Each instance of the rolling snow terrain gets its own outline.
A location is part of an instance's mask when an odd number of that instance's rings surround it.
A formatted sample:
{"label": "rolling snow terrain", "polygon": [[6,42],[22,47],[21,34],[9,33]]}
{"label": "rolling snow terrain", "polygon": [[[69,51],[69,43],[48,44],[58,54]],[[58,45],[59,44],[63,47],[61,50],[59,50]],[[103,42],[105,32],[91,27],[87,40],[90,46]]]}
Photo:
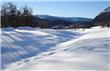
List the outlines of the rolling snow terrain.
{"label": "rolling snow terrain", "polygon": [[1,30],[1,51],[2,69],[4,71],[53,71],[51,70],[58,71],[100,71],[109,71],[110,69],[109,65],[110,61],[109,56],[110,58],[110,52],[109,54],[110,48],[110,33],[109,28],[106,28],[94,27],[91,29],[85,29],[85,31],[79,30],[76,31],[72,30],[66,30],[68,29],[63,30],[41,29],[35,29],[27,27],[27,28],[20,27],[16,29],[12,28],[5,28]]}

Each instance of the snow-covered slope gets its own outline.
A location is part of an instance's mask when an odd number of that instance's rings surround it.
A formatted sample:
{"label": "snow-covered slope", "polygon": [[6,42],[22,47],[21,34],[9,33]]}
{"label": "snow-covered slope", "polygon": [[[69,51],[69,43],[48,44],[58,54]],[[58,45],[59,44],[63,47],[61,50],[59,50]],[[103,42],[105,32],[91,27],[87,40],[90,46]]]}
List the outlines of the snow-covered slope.
{"label": "snow-covered slope", "polygon": [[[51,48],[46,52],[41,53],[36,56],[31,57],[23,60],[12,63],[6,66],[6,69],[3,70],[18,71],[52,71],[86,71],[108,71],[110,70],[109,66],[110,61],[109,59],[110,55],[109,50],[110,52],[110,33],[109,28],[103,28],[103,29],[99,27],[95,27],[95,28],[90,29],[83,32],[81,31],[77,31],[81,34],[83,34],[84,35],[76,39],[72,38],[68,39],[70,40],[64,40],[67,42],[60,43],[56,45],[52,46],[52,48]],[[39,38],[41,42],[40,41],[39,46],[38,43],[37,45],[38,41],[35,42],[30,44],[31,48],[30,48],[31,50],[33,45],[36,49],[38,44],[38,46],[42,47],[40,45],[47,43],[47,42],[52,44],[52,41],[55,42],[53,41],[57,38],[55,36],[59,37],[58,35],[63,32],[64,33],[60,35],[62,36],[56,40],[58,40],[61,41],[62,37],[65,39],[71,35],[70,32],[74,33],[78,33],[69,30],[63,31],[57,30],[40,30],[40,32],[44,32],[50,34],[54,35],[54,37],[48,36],[50,37],[46,37],[47,34],[46,34],[44,39],[45,43],[41,41],[41,38]],[[54,40],[50,41],[46,41],[45,37],[46,38],[50,39],[48,38],[54,39]],[[14,32],[18,33],[18,30],[14,31]],[[28,31],[29,34],[31,32],[32,34],[32,31]],[[27,32],[23,32],[22,30],[22,34]],[[38,35],[36,32],[36,36]],[[75,36],[79,36],[78,34]],[[19,32],[21,33],[20,30]],[[10,34],[12,34],[11,32]],[[67,35],[68,34],[70,35]]]}
{"label": "snow-covered slope", "polygon": [[13,27],[9,27],[7,28],[3,28],[1,31],[1,45],[2,43],[1,48],[1,55],[2,65],[2,69],[4,69],[8,64],[18,61],[25,61],[25,59],[30,57],[35,56],[43,52],[46,52],[47,51],[54,46],[62,42],[64,42],[73,38],[77,38],[81,35],[79,33],[75,32],[72,31],[74,30],[52,30],[46,29],[48,30],[44,29],[45,30],[41,29],[34,28],[36,29],[34,29],[30,27],[20,27],[16,29],[12,28]]}

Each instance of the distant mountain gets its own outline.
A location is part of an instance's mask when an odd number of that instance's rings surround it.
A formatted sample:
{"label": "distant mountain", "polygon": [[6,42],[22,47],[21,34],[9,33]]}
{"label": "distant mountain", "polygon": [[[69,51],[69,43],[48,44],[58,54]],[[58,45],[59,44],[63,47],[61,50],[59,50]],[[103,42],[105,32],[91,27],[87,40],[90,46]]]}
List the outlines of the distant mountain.
{"label": "distant mountain", "polygon": [[67,26],[73,23],[60,19],[59,17],[58,17],[46,15],[36,15],[36,17],[37,17],[41,20],[43,21],[41,22],[46,21],[48,25],[48,28],[51,28],[55,26],[59,26],[60,29],[61,27],[64,28],[63,26]]}
{"label": "distant mountain", "polygon": [[98,15],[95,17],[93,21],[95,25],[103,26],[104,27],[105,26],[110,27],[110,7],[107,8]]}
{"label": "distant mountain", "polygon": [[42,20],[44,20],[48,22],[49,27],[53,27],[56,26],[60,28],[62,27],[62,28],[73,25],[78,25],[79,27],[83,27],[84,28],[85,27],[86,28],[91,26],[92,19],[90,18],[74,17],[59,17],[47,15],[34,15],[37,17],[41,19]]}
{"label": "distant mountain", "polygon": [[50,20],[54,21],[55,20],[60,20],[58,19],[64,20],[69,22],[73,22],[84,21],[91,21],[93,19],[89,18],[77,17],[59,17],[47,15],[35,15],[38,17],[42,19]]}
{"label": "distant mountain", "polygon": [[60,18],[54,16],[44,15],[35,15],[41,19],[43,19],[51,21],[59,20]]}
{"label": "distant mountain", "polygon": [[75,22],[82,21],[83,22],[92,21],[92,19],[90,18],[76,17],[61,17],[61,19],[71,22]]}

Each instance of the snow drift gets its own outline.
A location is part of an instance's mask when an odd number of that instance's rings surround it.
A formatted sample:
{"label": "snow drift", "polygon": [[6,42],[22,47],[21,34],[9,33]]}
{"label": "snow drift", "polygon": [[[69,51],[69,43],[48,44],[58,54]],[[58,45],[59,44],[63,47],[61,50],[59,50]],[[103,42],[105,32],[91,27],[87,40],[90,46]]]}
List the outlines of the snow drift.
{"label": "snow drift", "polygon": [[17,61],[25,61],[25,59],[33,56],[36,56],[41,53],[44,52],[48,51],[49,49],[58,44],[62,42],[64,42],[71,39],[72,38],[78,38],[76,37],[80,36],[80,34],[76,32],[73,32],[73,30],[51,30],[47,29],[49,30],[43,29],[45,30],[41,29],[36,29],[29,27],[20,27],[16,29],[15,29],[11,27],[7,28],[5,28],[1,30],[1,38],[0,36],[1,40],[1,51],[2,69],[5,69],[7,65],[8,65]]}
{"label": "snow drift", "polygon": [[[8,41],[9,37],[4,34],[7,34],[6,32],[1,34],[3,34],[6,36],[2,36],[2,39],[8,38],[7,40],[9,44],[6,44],[6,42],[2,41],[2,44],[5,44],[5,47],[2,46],[2,48],[5,48],[7,45],[7,48],[5,49],[11,48],[6,52],[7,51],[2,52],[2,58],[5,60],[4,56],[5,57],[9,58],[11,61],[10,57],[13,58],[18,58],[17,55],[19,56],[21,55],[18,55],[17,51],[12,52],[11,49],[15,48],[19,49],[17,50],[22,50],[21,54],[25,54],[24,51],[30,50],[30,53],[28,54],[33,54],[34,52],[34,51],[38,50],[38,51],[42,50],[42,53],[40,53],[29,58],[23,58],[23,60],[19,60],[15,62],[6,64],[7,63],[3,63],[5,64],[4,67],[6,67],[2,70],[20,71],[22,70],[23,71],[52,71],[52,70],[56,71],[60,70],[58,71],[108,71],[110,70],[109,66],[110,60],[109,61],[110,53],[109,55],[110,47],[110,33],[109,28],[104,28],[96,27],[91,29],[83,31],[79,31],[75,32],[70,30],[63,31],[59,30],[39,30],[42,32],[48,33],[48,35],[45,35],[40,38],[41,37],[36,35],[38,34],[34,34],[34,37],[33,37],[31,33],[31,38],[37,38],[35,42],[30,44],[28,42],[28,46],[25,46],[25,49],[21,47],[23,46],[22,44],[20,48],[14,44],[11,43],[14,41],[10,38]],[[20,36],[26,32],[22,32],[21,31],[19,35],[17,31],[13,31],[15,32],[9,33],[8,34],[8,35],[12,35],[12,33],[13,33]],[[24,39],[26,36],[30,37],[30,30],[28,34],[26,33],[28,35],[23,36]],[[43,49],[43,47],[50,48],[47,50]],[[10,44],[14,46],[12,48],[9,47]],[[15,53],[16,56],[11,56],[11,55]],[[30,41],[29,39],[27,40],[25,38],[25,41]],[[39,42],[38,43],[38,38],[41,41]],[[79,36],[83,34],[83,36],[79,37]],[[57,45],[53,45],[54,42]],[[10,56],[6,56],[8,52],[8,54]],[[21,41],[20,37],[19,40],[20,41]],[[51,48],[48,47],[51,46]],[[75,38],[78,37],[80,38]],[[42,48],[37,48],[40,47]],[[51,45],[49,44],[53,44]],[[6,61],[2,61],[4,62]],[[74,37],[71,37],[72,36]],[[50,41],[51,40],[53,41]],[[44,41],[46,42],[43,42]]]}

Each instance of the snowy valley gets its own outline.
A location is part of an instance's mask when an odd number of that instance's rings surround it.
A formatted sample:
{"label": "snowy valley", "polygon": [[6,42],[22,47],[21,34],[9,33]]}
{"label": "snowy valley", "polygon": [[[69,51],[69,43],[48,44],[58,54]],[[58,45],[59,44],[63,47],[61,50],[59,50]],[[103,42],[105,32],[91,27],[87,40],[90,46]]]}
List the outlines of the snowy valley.
{"label": "snowy valley", "polygon": [[45,71],[49,71],[54,70],[59,71],[57,70],[64,71],[71,71],[69,70],[76,71],[87,71],[91,70],[102,71],[109,71],[110,68],[109,67],[110,59],[109,61],[110,52],[109,54],[110,48],[110,33],[109,28],[94,27],[90,29],[84,29],[86,30],[80,29],[76,31],[75,31],[71,29],[64,29],[60,30],[56,29],[57,30],[47,29],[37,29],[29,27],[20,27],[16,29],[15,29],[11,27],[7,28],[1,29],[1,50],[2,70],[5,71],[40,71],[38,70]]}
{"label": "snowy valley", "polygon": [[2,71],[110,71],[110,2],[108,1],[81,1],[59,2],[31,2],[33,1],[27,2],[17,2],[17,0],[12,0],[16,2],[12,2],[8,0],[10,2],[3,2],[1,6],[1,10],[0,39],[0,50],[1,54],[0,69]]}

